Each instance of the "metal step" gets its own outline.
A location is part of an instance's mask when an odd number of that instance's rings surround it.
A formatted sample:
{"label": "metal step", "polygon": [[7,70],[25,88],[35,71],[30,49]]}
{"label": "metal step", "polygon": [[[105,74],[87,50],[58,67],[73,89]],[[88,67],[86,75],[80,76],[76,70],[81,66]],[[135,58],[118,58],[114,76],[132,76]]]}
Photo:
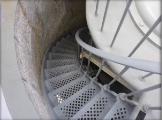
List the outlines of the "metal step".
{"label": "metal step", "polygon": [[68,34],[66,37],[66,39],[73,41],[76,41],[75,38]]}
{"label": "metal step", "polygon": [[77,59],[77,56],[75,55],[66,54],[54,53],[49,53],[49,60],[56,60],[65,59],[63,60],[68,59]]}
{"label": "metal step", "polygon": [[74,39],[76,38],[70,35],[68,35],[64,38],[73,43],[77,43],[76,39]]}
{"label": "metal step", "polygon": [[66,43],[73,46],[76,46],[78,44],[76,42],[69,40],[65,38],[62,38],[60,42],[62,43]]}
{"label": "metal step", "polygon": [[56,67],[68,65],[75,64],[77,64],[77,60],[75,59],[65,59],[67,60],[61,59],[63,60],[48,60],[46,61],[47,65],[47,69],[50,69]]}
{"label": "metal step", "polygon": [[57,42],[56,47],[64,48],[65,49],[72,50],[76,51],[78,49],[76,48],[78,47],[69,45],[59,42]]}
{"label": "metal step", "polygon": [[110,119],[111,120],[128,120],[135,106],[130,104],[126,102],[121,100],[122,99],[118,99],[117,101],[108,113],[104,118],[104,120]]}
{"label": "metal step", "polygon": [[103,119],[109,111],[112,108],[116,101],[116,97],[113,95],[103,90],[99,93],[99,94],[94,97],[91,101],[76,114],[70,119],[73,120],[75,119],[79,120],[83,120],[89,118],[91,120],[91,119],[94,120],[99,119],[97,120],[102,119]]}
{"label": "metal step", "polygon": [[98,120],[102,119],[107,120],[107,119],[114,120],[121,120],[129,119],[129,116],[132,112],[135,106],[125,101],[122,101],[119,97],[112,94],[104,90],[96,84],[89,80],[88,78],[79,68],[77,57],[77,44],[75,38],[70,35],[67,35],[66,38],[62,38],[60,42],[57,42],[56,46],[52,48],[52,54],[50,51],[49,56],[49,60],[46,60],[47,65],[47,69],[45,69],[45,73],[46,77],[45,83],[46,93],[51,106],[52,110],[51,112],[55,113],[61,120],[70,120],[68,119],[75,120],[94,120],[98,119]]}
{"label": "metal step", "polygon": [[54,53],[58,53],[69,54],[73,54],[73,55],[77,54],[77,52],[72,50],[65,49],[56,47],[53,47],[52,52]]}
{"label": "metal step", "polygon": [[63,74],[73,71],[74,71],[79,69],[78,64],[71,64],[73,65],[69,65],[57,67],[50,69],[45,69],[46,79],[52,78],[60,75]]}
{"label": "metal step", "polygon": [[76,30],[75,30],[71,32],[71,36],[74,37],[78,29]]}
{"label": "metal step", "polygon": [[87,78],[83,75],[82,77],[77,79],[78,80],[73,80],[75,81],[68,83],[70,84],[66,84],[66,85],[55,90],[49,93],[48,95],[50,99],[54,106],[55,106],[61,103],[67,99],[71,96],[73,95],[86,86],[90,82],[88,78]]}
{"label": "metal step", "polygon": [[99,87],[94,83],[92,82],[78,92],[73,95],[66,100],[62,103],[58,105],[55,107],[54,108],[54,113],[55,111],[58,116],[59,116],[61,120],[67,120],[74,116],[77,112],[81,109],[90,101],[100,92],[100,87]]}
{"label": "metal step", "polygon": [[62,38],[60,43],[58,41],[56,45],[52,50],[53,53],[49,52],[49,60],[46,60],[47,65],[47,69],[45,69],[46,80],[45,81],[46,88],[46,93],[48,93],[49,101],[51,104],[52,112],[56,114],[62,120],[94,120],[98,119],[98,120],[102,119],[107,120],[107,119],[114,120],[129,119],[129,116],[132,112],[134,108],[135,107],[127,102],[123,101],[118,97],[104,90],[95,83],[89,80],[87,75],[83,74],[83,73],[79,68],[77,57],[77,51],[76,53],[77,47],[76,41],[72,36],[68,35],[67,34],[66,38]]}
{"label": "metal step", "polygon": [[51,91],[59,88],[77,79],[81,77],[82,77],[83,73],[79,70],[75,70],[77,71],[73,71],[59,76],[45,80],[45,82],[49,92],[51,92]]}

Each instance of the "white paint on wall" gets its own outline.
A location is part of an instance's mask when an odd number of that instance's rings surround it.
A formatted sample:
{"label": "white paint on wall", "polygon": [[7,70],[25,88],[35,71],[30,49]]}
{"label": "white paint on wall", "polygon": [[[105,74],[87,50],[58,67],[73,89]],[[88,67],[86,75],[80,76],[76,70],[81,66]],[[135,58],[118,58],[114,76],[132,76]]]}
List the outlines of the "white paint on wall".
{"label": "white paint on wall", "polygon": [[[1,48],[0,52],[1,60],[0,59],[1,65],[1,85],[7,106],[13,119],[20,119],[18,120],[27,119],[40,119],[30,99],[25,87],[21,76],[18,67],[15,49],[14,34],[14,30],[13,26],[14,26],[15,13],[17,4],[17,0],[2,0],[1,5],[1,13],[3,20],[4,18],[3,23],[1,26],[1,35],[0,48]],[[5,111],[5,109],[1,110],[4,111]]]}
{"label": "white paint on wall", "polygon": [[1,106],[0,113],[1,111],[0,115],[1,113],[0,119],[3,120],[7,120],[5,119],[10,120],[12,120],[12,118],[9,111],[7,106],[6,103],[3,93],[1,87],[0,88],[1,95],[0,93],[1,96],[0,97],[1,101],[0,99],[1,104],[0,102]]}

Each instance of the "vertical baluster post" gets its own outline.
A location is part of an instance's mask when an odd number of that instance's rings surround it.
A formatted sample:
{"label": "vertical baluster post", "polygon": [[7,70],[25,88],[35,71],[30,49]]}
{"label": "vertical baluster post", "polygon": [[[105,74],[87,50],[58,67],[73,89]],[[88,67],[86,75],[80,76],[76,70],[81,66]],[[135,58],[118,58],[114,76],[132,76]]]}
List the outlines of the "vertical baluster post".
{"label": "vertical baluster post", "polygon": [[98,15],[97,11],[98,12],[99,0],[97,0],[96,5],[95,15],[96,17]]}
{"label": "vertical baluster post", "polygon": [[99,75],[104,65],[105,61],[105,59],[103,59],[98,71],[96,75],[93,79],[95,80]]}
{"label": "vertical baluster post", "polygon": [[103,29],[105,22],[108,10],[110,0],[107,0],[107,3],[105,9],[104,15],[101,28],[101,33],[103,30]]}
{"label": "vertical baluster post", "polygon": [[88,72],[90,66],[91,56],[92,58],[92,53],[90,52],[89,51],[89,56],[88,60],[87,71]]}
{"label": "vertical baluster post", "polygon": [[161,82],[160,84],[149,87],[144,89],[133,92],[125,95],[122,97],[126,97],[139,94],[150,91],[156,89],[160,88],[161,86]]}
{"label": "vertical baluster post", "polygon": [[149,107],[149,110],[161,110],[161,107]]}
{"label": "vertical baluster post", "polygon": [[146,39],[152,32],[157,26],[161,21],[161,15],[155,22],[152,26],[144,36],[136,46],[128,56],[129,57],[131,57],[134,53]]}
{"label": "vertical baluster post", "polygon": [[140,78],[141,82],[142,81],[146,78],[152,75],[153,75],[153,73],[149,73],[145,75],[141,77]]}
{"label": "vertical baluster post", "polygon": [[81,59],[81,63],[80,70],[82,68],[83,64],[83,47],[81,47],[82,58]]}
{"label": "vertical baluster post", "polygon": [[77,54],[79,60],[80,58],[80,48],[79,43],[77,47],[78,47],[78,51]]}
{"label": "vertical baluster post", "polygon": [[149,110],[161,110],[161,107],[149,107]]}
{"label": "vertical baluster post", "polygon": [[117,75],[116,76],[108,85],[105,85],[106,89],[110,87],[110,85],[112,85],[117,79],[121,77],[121,75],[122,75],[130,68],[126,66],[121,72]]}
{"label": "vertical baluster post", "polygon": [[128,0],[128,2],[126,6],[125,10],[121,19],[118,27],[115,34],[111,44],[110,47],[112,47],[115,41],[121,27],[125,18],[128,11],[132,2],[132,0]]}
{"label": "vertical baluster post", "polygon": [[153,110],[161,110],[161,107],[157,107],[151,106],[148,104],[144,105],[143,106],[143,111],[147,113],[148,111]]}

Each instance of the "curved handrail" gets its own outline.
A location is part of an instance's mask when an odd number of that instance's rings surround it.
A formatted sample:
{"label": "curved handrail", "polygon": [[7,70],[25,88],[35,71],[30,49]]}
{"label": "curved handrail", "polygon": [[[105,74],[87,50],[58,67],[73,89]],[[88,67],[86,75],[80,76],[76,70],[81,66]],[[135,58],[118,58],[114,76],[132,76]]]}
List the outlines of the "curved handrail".
{"label": "curved handrail", "polygon": [[102,58],[107,59],[110,61],[132,68],[137,69],[143,71],[149,72],[157,74],[161,74],[160,64],[162,63],[158,62],[150,61],[146,60],[138,59],[127,57],[111,54],[106,52],[93,47],[85,43],[80,39],[79,35],[82,30],[86,29],[88,28],[83,28],[79,29],[75,35],[75,38],[78,44],[85,49],[90,52]]}

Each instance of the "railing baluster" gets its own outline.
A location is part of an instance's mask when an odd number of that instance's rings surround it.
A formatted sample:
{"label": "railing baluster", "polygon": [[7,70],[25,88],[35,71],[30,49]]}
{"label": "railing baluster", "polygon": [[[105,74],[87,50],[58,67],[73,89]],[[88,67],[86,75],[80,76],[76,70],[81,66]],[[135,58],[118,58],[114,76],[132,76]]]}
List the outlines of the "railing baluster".
{"label": "railing baluster", "polygon": [[149,110],[161,110],[161,107],[149,107]]}
{"label": "railing baluster", "polygon": [[110,0],[107,0],[107,2],[105,10],[103,19],[101,29],[101,33],[103,30],[103,29],[105,21],[107,14],[108,9]]}
{"label": "railing baluster", "polygon": [[127,94],[122,97],[126,97],[134,95],[141,94],[141,93],[150,91],[161,87],[161,82],[160,84],[152,86],[153,87],[150,87],[140,90]]}
{"label": "railing baluster", "polygon": [[132,2],[132,0],[129,0],[126,6],[125,10],[121,19],[118,27],[115,34],[112,42],[110,46],[111,47],[112,47],[118,34],[121,27],[125,18],[130,6]]}
{"label": "railing baluster", "polygon": [[142,81],[146,78],[152,75],[154,73],[149,73],[145,75],[141,77],[140,78],[141,82]]}
{"label": "railing baluster", "polygon": [[79,68],[82,68],[83,64],[83,46],[81,49],[82,54],[81,63],[81,67]]}
{"label": "railing baluster", "polygon": [[94,80],[98,77],[104,65],[105,61],[104,59],[103,59],[98,71],[95,77],[94,76]]}
{"label": "railing baluster", "polygon": [[97,0],[97,1],[96,5],[95,16],[99,15],[96,13],[98,12],[99,0]]}
{"label": "railing baluster", "polygon": [[88,72],[90,64],[92,54],[93,53],[89,52],[88,64],[87,68],[87,72]]}
{"label": "railing baluster", "polygon": [[116,77],[107,85],[106,86],[107,88],[111,87],[109,86],[112,85],[117,79],[121,77],[121,75],[122,75],[130,68],[126,66],[117,76],[116,74]]}
{"label": "railing baluster", "polygon": [[131,57],[134,53],[146,39],[152,32],[157,26],[161,21],[161,16],[160,16],[153,25],[144,36],[136,46],[128,56],[129,57]]}
{"label": "railing baluster", "polygon": [[161,107],[153,107],[148,104],[147,104],[143,106],[143,111],[147,113],[148,111],[153,110],[161,110]]}
{"label": "railing baluster", "polygon": [[78,59],[80,59],[80,47],[78,43],[78,51],[77,56],[78,54]]}

